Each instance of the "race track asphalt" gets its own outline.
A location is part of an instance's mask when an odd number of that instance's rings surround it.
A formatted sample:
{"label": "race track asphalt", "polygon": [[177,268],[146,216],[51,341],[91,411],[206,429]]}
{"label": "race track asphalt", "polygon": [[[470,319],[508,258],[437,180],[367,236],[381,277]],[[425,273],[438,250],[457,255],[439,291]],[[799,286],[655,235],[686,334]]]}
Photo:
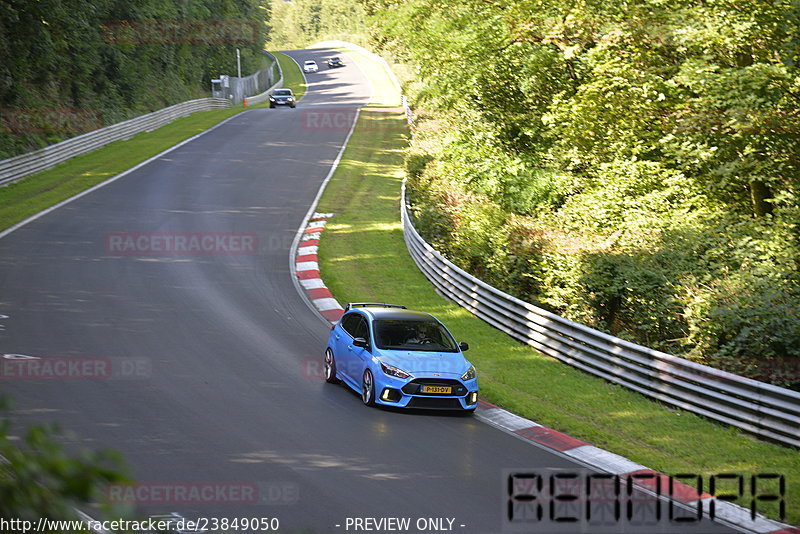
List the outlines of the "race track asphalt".
{"label": "race track asphalt", "polygon": [[[109,448],[121,451],[144,499],[137,507],[137,514],[179,513],[186,517],[278,517],[282,532],[354,532],[347,518],[411,517],[413,533],[419,518],[453,518],[455,532],[486,534],[503,531],[502,517],[506,507],[504,472],[509,469],[577,468],[572,462],[472,418],[438,413],[411,413],[364,408],[357,394],[321,381],[321,359],[329,331],[297,293],[290,277],[289,250],[293,238],[348,132],[340,116],[350,117],[369,98],[369,83],[351,60],[346,67],[309,75],[309,90],[296,109],[252,109],[139,169],[24,226],[0,240],[0,315],[0,354],[24,354],[52,363],[68,361],[111,365],[112,373],[45,380],[5,376],[0,391],[11,396],[16,434],[29,424],[53,422],[74,436],[63,438],[70,448]],[[655,525],[633,525],[620,521],[580,528],[571,524],[527,525],[523,532],[729,532],[717,524],[675,525],[663,520]],[[189,240],[211,235],[203,254],[147,250],[176,237]],[[188,502],[174,495],[210,485],[218,489],[212,497]],[[289,53],[300,62],[310,57],[322,63],[331,52],[303,49]],[[237,249],[232,234],[252,240],[254,249]],[[340,113],[323,123],[313,113]],[[134,250],[119,249],[119,243],[134,243]]]}

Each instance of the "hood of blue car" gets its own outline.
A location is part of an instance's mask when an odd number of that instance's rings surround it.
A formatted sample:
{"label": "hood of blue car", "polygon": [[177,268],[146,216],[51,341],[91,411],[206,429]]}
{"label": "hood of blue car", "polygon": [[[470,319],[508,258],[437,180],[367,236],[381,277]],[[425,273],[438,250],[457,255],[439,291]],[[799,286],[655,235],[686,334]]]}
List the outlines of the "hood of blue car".
{"label": "hood of blue car", "polygon": [[412,374],[417,375],[428,373],[438,373],[445,375],[461,376],[469,369],[470,364],[461,353],[451,353],[415,351],[381,351],[380,360],[387,364]]}

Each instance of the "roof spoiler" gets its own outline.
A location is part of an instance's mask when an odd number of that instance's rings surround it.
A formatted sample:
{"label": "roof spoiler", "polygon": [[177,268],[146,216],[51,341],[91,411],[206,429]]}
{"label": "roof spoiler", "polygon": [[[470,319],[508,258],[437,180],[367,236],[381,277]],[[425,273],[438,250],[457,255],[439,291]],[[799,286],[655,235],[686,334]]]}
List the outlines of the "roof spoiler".
{"label": "roof spoiler", "polygon": [[362,307],[375,306],[379,307],[392,308],[407,309],[406,306],[393,304],[384,303],[366,302],[360,303],[348,303],[346,306],[344,311],[346,312],[356,307]]}

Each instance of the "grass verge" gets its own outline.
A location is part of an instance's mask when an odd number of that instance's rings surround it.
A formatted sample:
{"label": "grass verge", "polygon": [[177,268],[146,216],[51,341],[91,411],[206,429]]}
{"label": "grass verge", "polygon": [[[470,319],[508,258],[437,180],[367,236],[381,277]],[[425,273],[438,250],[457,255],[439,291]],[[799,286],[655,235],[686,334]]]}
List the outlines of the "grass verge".
{"label": "grass verge", "polygon": [[[226,109],[198,112],[175,121],[151,132],[140,133],[128,140],[115,142],[93,152],[75,157],[51,169],[34,174],[0,189],[0,230],[8,227],[138,164],[180,142],[206,130],[223,120],[244,110],[242,105]],[[284,86],[302,95],[305,89],[304,80],[295,62],[283,54],[276,53],[284,74]],[[246,108],[251,109],[268,106],[266,102]],[[284,67],[283,61],[291,64]]]}
{"label": "grass verge", "polygon": [[273,55],[277,58],[283,74],[284,80],[283,86],[291,89],[295,95],[296,100],[300,100],[305,93],[306,89],[305,79],[300,69],[295,61],[285,54],[278,52],[273,52]]}
{"label": "grass verge", "polygon": [[[393,302],[432,313],[445,322],[458,339],[470,342],[469,358],[479,370],[482,397],[509,410],[667,474],[691,473],[702,475],[707,485],[709,476],[726,472],[743,476],[746,489],[752,474],[776,473],[786,476],[786,521],[800,524],[800,456],[796,450],[761,442],[728,427],[724,427],[687,412],[671,409],[623,388],[582,373],[517,342],[477,318],[455,304],[440,297],[408,255],[402,235],[399,210],[404,151],[408,135],[402,110],[384,107],[388,99],[381,91],[391,90],[385,79],[377,79],[376,101],[362,110],[357,126],[337,170],[321,198],[317,211],[337,214],[329,222],[318,250],[322,275],[331,291],[340,302],[366,301]],[[777,504],[760,502],[757,510],[779,520]],[[718,486],[717,494],[737,492],[735,480]],[[344,49],[350,56],[364,63],[369,57]],[[380,67],[374,64],[361,69],[370,74]],[[750,499],[740,499],[739,505],[750,506]],[[777,493],[777,486],[761,489]]]}
{"label": "grass verge", "polygon": [[128,140],[115,142],[95,151],[75,157],[52,168],[29,176],[0,190],[0,229],[4,229],[52,205],[64,200],[137,164],[243,110],[242,105],[231,108],[194,113],[155,130],[138,134]]}

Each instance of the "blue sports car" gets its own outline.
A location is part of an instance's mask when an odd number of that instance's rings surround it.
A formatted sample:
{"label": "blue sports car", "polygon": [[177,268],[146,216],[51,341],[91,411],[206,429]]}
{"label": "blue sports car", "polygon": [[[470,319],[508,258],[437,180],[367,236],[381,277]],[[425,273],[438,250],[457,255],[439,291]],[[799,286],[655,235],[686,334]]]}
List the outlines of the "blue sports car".
{"label": "blue sports car", "polygon": [[457,343],[445,326],[430,314],[409,310],[403,306],[374,303],[352,303],[347,305],[344,315],[331,331],[324,359],[325,378],[328,383],[343,382],[360,394],[364,404],[371,406],[377,404],[405,408],[460,410],[475,410],[478,398],[478,382],[475,368],[462,354],[469,348],[466,343]]}

